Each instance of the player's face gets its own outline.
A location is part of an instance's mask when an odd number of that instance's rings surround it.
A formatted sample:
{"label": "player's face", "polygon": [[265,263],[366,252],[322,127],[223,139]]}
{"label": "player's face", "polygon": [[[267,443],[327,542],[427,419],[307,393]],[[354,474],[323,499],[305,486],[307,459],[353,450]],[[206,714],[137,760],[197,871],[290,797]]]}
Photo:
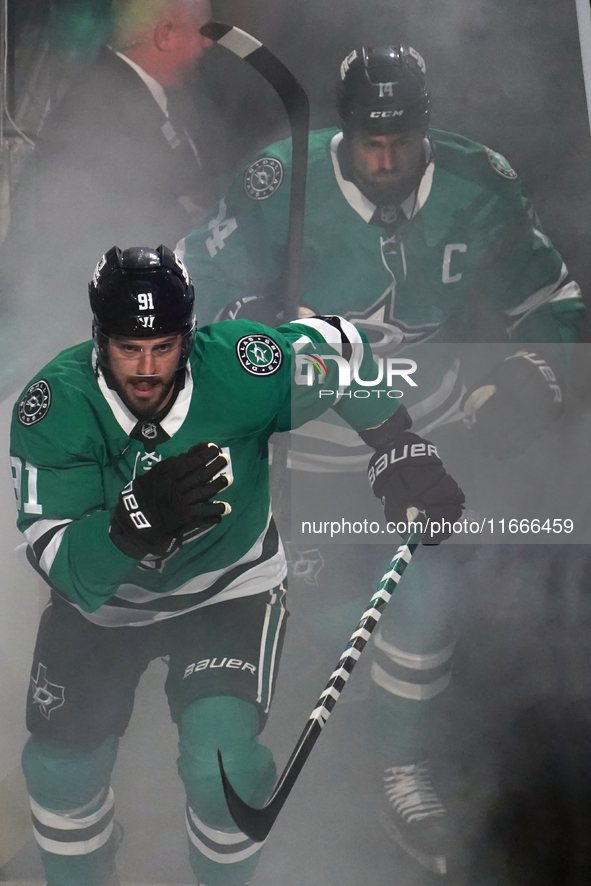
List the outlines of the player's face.
{"label": "player's face", "polygon": [[356,131],[351,133],[350,148],[353,167],[361,185],[367,185],[374,191],[383,191],[387,200],[393,195],[403,200],[414,187],[418,175],[424,161],[424,135],[419,130],[410,130],[402,133],[382,135],[373,135],[366,132]]}
{"label": "player's face", "polygon": [[197,0],[197,2],[189,2],[174,21],[172,37],[172,47],[177,75],[176,82],[181,83],[187,80],[191,75],[198,59],[202,52],[211,45],[212,41],[200,34],[200,28],[207,22],[211,20],[211,8],[208,2]]}
{"label": "player's face", "polygon": [[109,361],[109,367],[114,377],[117,391],[125,403],[137,414],[148,417],[152,416],[165,406],[172,394],[174,379],[180,360],[183,340],[180,333],[156,338],[129,338],[122,336],[113,336],[108,339],[107,346]]}

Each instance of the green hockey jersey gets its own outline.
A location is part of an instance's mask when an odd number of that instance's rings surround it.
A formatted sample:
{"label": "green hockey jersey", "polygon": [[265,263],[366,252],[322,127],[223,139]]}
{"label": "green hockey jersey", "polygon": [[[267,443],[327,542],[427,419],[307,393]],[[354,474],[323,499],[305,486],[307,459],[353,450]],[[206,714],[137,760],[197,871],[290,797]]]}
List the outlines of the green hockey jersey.
{"label": "green hockey jersey", "polygon": [[[245,320],[216,324],[197,331],[180,392],[161,423],[137,419],[108,385],[95,360],[91,341],[62,352],[35,377],[14,407],[11,438],[11,460],[18,511],[18,525],[27,539],[29,560],[53,586],[93,622],[107,626],[147,624],[223,600],[265,591],[279,584],[285,575],[285,558],[270,512],[267,444],[271,434],[308,422],[332,406],[353,429],[360,430],[380,423],[399,406],[399,401],[382,397],[351,397],[359,387],[353,374],[347,389],[343,388],[343,362],[362,351],[356,370],[359,377],[370,378],[375,374],[373,356],[353,325],[333,316],[288,324],[276,330]],[[109,523],[122,488],[135,477],[165,458],[185,451],[200,441],[215,442],[227,456],[233,483],[217,497],[230,503],[232,510],[219,525],[185,535],[182,547],[167,559],[146,558],[142,563],[125,556],[109,539]],[[312,363],[326,368],[323,389],[307,384],[301,368],[311,354]],[[299,361],[300,379],[294,384],[293,368]]]}
{"label": "green hockey jersey", "polygon": [[[541,229],[534,210],[522,194],[519,178],[504,157],[481,144],[451,133],[431,129],[425,144],[427,166],[417,190],[400,206],[376,206],[343,174],[342,132],[334,128],[310,134],[301,301],[323,314],[333,312],[343,315],[366,333],[377,355],[403,352],[419,362],[419,386],[403,396],[417,433],[430,436],[443,425],[454,425],[462,434],[462,403],[484,374],[470,366],[453,343],[490,342],[539,343],[576,341],[583,310],[581,294],[553,245]],[[284,264],[289,215],[291,141],[284,141],[265,149],[235,181],[219,207],[177,247],[197,285],[199,314],[208,320],[232,300],[248,295],[275,294]],[[365,471],[366,455],[359,439],[344,426],[336,432],[323,418],[292,435],[292,467],[305,471]],[[504,355],[489,348],[484,359],[502,359]]]}
{"label": "green hockey jersey", "polygon": [[[530,203],[522,196],[519,178],[504,158],[487,147],[455,134],[433,130],[424,145],[429,161],[417,191],[398,207],[373,205],[342,172],[339,151],[343,133],[332,129],[312,133],[310,140],[301,299],[321,314],[338,313],[367,329],[381,328],[381,335],[391,343],[393,336],[406,341],[474,341],[474,327],[470,320],[476,301],[485,299],[490,316],[497,315],[514,340],[534,342],[574,340],[583,305],[579,288],[569,277],[560,256],[541,228]],[[195,282],[201,319],[208,322],[233,298],[266,293],[280,278],[284,263],[289,215],[291,141],[284,141],[267,148],[235,182],[217,210],[177,247]],[[498,331],[486,340],[498,341]]]}

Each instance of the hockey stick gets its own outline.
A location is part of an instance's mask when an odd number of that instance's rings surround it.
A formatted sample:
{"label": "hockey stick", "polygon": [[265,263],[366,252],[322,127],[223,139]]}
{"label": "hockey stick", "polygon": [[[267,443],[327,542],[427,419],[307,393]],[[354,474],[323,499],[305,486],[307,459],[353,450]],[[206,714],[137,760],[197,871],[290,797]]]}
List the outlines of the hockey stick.
{"label": "hockey stick", "polygon": [[221,753],[218,749],[218,758],[224,791],[229,810],[237,826],[249,837],[257,842],[265,841],[292,788],[358,660],[397,584],[410,560],[421,538],[417,533],[411,532],[402,542],[361,618],[324,690],[321,694],[270,798],[262,808],[256,808],[246,804],[234,790],[225,773]]}
{"label": "hockey stick", "polygon": [[309,128],[309,103],[305,91],[293,75],[273,53],[252,36],[241,29],[219,22],[209,22],[201,28],[201,34],[241,57],[263,76],[278,94],[288,114],[292,139],[292,161],[289,224],[284,282],[285,292],[283,301],[285,313],[283,323],[296,318],[299,299],[299,287],[302,259]]}

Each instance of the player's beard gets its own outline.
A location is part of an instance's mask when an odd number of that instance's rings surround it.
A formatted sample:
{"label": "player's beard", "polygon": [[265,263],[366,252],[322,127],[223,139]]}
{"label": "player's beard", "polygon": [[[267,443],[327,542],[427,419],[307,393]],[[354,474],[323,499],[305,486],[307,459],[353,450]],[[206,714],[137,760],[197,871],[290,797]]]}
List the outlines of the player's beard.
{"label": "player's beard", "polygon": [[[175,381],[175,377],[165,383],[160,376],[129,376],[122,384],[118,379],[114,378],[114,387],[124,404],[140,419],[154,418],[165,405],[172,393]],[[153,387],[153,395],[145,398],[138,396],[133,389],[133,384],[139,382],[145,384],[150,383]]]}
{"label": "player's beard", "polygon": [[377,206],[390,205],[399,205],[411,195],[419,185],[424,169],[422,164],[414,173],[394,182],[382,181],[362,175],[358,170],[354,170],[354,181],[367,199]]}
{"label": "player's beard", "polygon": [[387,176],[381,180],[366,174],[355,165],[349,140],[345,137],[341,143],[339,150],[339,163],[344,177],[354,183],[368,200],[376,206],[393,205],[399,206],[403,202],[418,188],[427,166],[427,158],[424,151],[418,160],[416,168],[404,176],[397,176],[396,181],[388,181]]}

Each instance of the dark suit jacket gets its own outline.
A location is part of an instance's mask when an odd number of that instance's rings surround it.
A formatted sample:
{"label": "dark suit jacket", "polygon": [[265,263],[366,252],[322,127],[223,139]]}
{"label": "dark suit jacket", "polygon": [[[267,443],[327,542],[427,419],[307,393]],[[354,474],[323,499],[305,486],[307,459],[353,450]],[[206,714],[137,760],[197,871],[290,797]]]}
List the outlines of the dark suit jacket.
{"label": "dark suit jacket", "polygon": [[[204,198],[205,174],[190,146],[185,130],[196,132],[195,120],[174,118],[173,111],[178,102],[169,97],[170,121],[166,118],[145,84],[134,70],[110,50],[105,49],[68,92],[42,132],[37,159],[39,183],[42,187],[41,202],[49,205],[54,200],[66,207],[69,202],[75,211],[96,219],[98,214],[109,226],[109,243],[115,231],[129,243],[145,242],[150,243],[159,238],[170,244],[177,235],[182,236],[187,227],[186,213],[177,200],[181,195]],[[62,192],[56,193],[54,179],[57,175]]]}
{"label": "dark suit jacket", "polygon": [[[195,226],[178,198],[186,194],[206,209],[214,200],[216,172],[211,170],[211,126],[201,125],[190,96],[168,93],[170,120],[166,117],[136,71],[106,48],[75,82],[47,121],[29,168],[25,170],[16,195],[16,218],[2,251],[2,299],[32,311],[41,299],[43,306],[77,324],[77,335],[90,333],[87,284],[102,253],[115,244],[123,248],[133,245],[158,246],[161,242],[172,247]],[[186,134],[190,132],[198,146],[200,164]],[[28,309],[26,299],[34,299]]]}

